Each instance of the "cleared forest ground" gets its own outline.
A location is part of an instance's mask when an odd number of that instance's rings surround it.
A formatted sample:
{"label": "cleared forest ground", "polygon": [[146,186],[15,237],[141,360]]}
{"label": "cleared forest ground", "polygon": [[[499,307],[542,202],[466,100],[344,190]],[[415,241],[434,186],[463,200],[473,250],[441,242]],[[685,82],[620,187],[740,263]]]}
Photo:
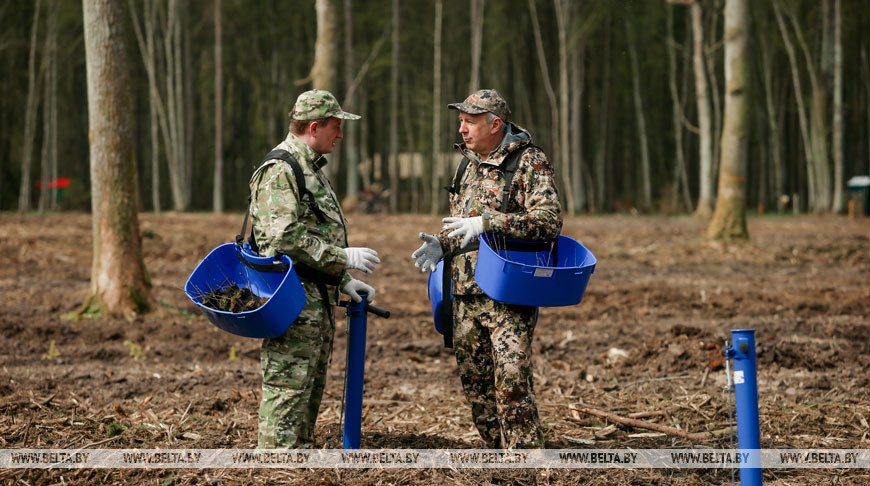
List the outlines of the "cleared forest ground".
{"label": "cleared forest ground", "polygon": [[[727,435],[717,442],[697,443],[622,426],[611,427],[601,419],[572,412],[571,406],[588,406],[618,413],[659,412],[648,419],[694,432],[721,429],[729,423],[720,350],[731,329],[757,328],[762,445],[766,448],[867,448],[870,429],[870,220],[806,217],[750,219],[748,242],[724,243],[704,240],[705,223],[687,218],[607,216],[568,219],[562,232],[583,242],[599,259],[583,302],[575,307],[542,309],[535,339],[535,385],[548,448],[639,448],[728,447]],[[77,308],[88,288],[91,258],[91,219],[87,214],[21,215],[4,213],[0,221],[0,448],[255,448],[259,394],[259,341],[224,334],[199,315],[181,291],[188,274],[211,248],[233,239],[241,222],[241,215],[177,214],[141,215],[145,259],[159,308],[141,320],[68,320],[60,317]],[[482,448],[472,425],[451,354],[443,348],[431,322],[424,278],[409,256],[419,243],[415,232],[438,230],[440,219],[427,216],[350,215],[350,244],[378,249],[382,262],[374,275],[363,278],[377,288],[376,304],[392,311],[392,319],[369,318],[362,446],[366,448]],[[283,482],[290,484],[697,484],[730,482],[729,470],[391,470],[0,470],[0,482],[35,484],[249,484]],[[327,389],[316,432],[321,447],[336,448],[344,366],[346,320],[338,310],[338,327]],[[861,470],[765,470],[766,484],[868,483],[870,474]]]}

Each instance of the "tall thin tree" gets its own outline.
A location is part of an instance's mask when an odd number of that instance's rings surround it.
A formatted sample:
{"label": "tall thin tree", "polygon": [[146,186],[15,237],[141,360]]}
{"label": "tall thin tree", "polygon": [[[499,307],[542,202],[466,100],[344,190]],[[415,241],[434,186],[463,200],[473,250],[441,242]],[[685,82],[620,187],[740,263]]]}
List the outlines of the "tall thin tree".
{"label": "tall thin tree", "polygon": [[693,64],[695,83],[695,95],[698,114],[699,140],[699,193],[697,205],[695,212],[697,216],[706,218],[712,216],[712,205],[714,173],[713,168],[712,134],[710,100],[705,66],[703,10],[700,0],[695,0],[691,6],[693,41]]}
{"label": "tall thin tree", "polygon": [[394,213],[398,212],[399,173],[398,162],[398,137],[399,109],[398,105],[399,83],[399,0],[393,0],[392,5],[392,50],[390,112],[389,143],[389,175],[390,183],[389,200],[390,212]]}
{"label": "tall thin tree", "polygon": [[471,66],[471,72],[468,90],[469,93],[481,89],[480,82],[480,65],[482,50],[484,16],[485,0],[471,0],[470,12],[471,16],[470,22]]}
{"label": "tall thin tree", "polygon": [[[345,138],[341,148],[345,156],[347,167],[345,172],[346,178],[346,188],[345,193],[347,198],[357,198],[359,191],[359,146],[358,139],[359,123],[350,123],[342,127]],[[354,54],[353,4],[352,0],[344,0],[344,24],[345,28],[344,51],[344,70],[345,86],[349,88],[353,85]],[[355,112],[357,98],[355,92],[348,89],[348,93],[343,102],[344,109]]]}
{"label": "tall thin tree", "polygon": [[32,24],[30,46],[28,62],[28,87],[26,99],[24,137],[21,160],[21,175],[18,206],[18,211],[29,211],[31,206],[31,194],[30,190],[34,140],[35,136],[37,111],[39,99],[39,79],[42,75],[37,76],[37,47],[39,20],[42,0],[36,0]]}
{"label": "tall thin tree", "polygon": [[833,47],[834,51],[833,68],[834,86],[833,103],[832,138],[834,169],[834,179],[833,183],[834,189],[832,210],[836,213],[842,212],[844,203],[843,186],[844,171],[843,134],[843,73],[842,38],[842,9],[841,0],[835,0],[834,9],[834,34]]}
{"label": "tall thin tree", "polygon": [[725,111],[721,144],[721,157],[719,179],[719,186],[714,214],[707,233],[709,237],[717,239],[748,239],[745,211],[746,203],[746,166],[748,131],[748,115],[747,90],[749,86],[747,54],[748,0],[727,0],[725,7],[725,68]]}
{"label": "tall thin tree", "polygon": [[625,23],[630,59],[632,82],[632,89],[636,120],[638,128],[638,141],[641,158],[641,168],[640,172],[642,187],[642,196],[641,205],[644,210],[650,210],[652,206],[651,169],[650,165],[649,146],[640,79],[640,70],[634,28],[630,19],[626,18]]}
{"label": "tall thin tree", "polygon": [[441,200],[440,194],[442,167],[441,146],[441,112],[443,108],[441,104],[441,67],[442,61],[441,56],[443,5],[443,0],[435,0],[434,36],[433,49],[433,106],[432,135],[432,159],[431,188],[432,194],[430,210],[430,214],[435,215],[439,211]]}
{"label": "tall thin tree", "polygon": [[150,284],[143,258],[137,212],[135,162],[129,155],[132,139],[132,113],[129,96],[130,77],[125,48],[125,23],[123,17],[123,4],[114,0],[83,0],[90,145],[91,191],[93,227],[93,254],[90,290],[81,310],[96,310],[104,313],[129,316],[147,311],[150,306]]}
{"label": "tall thin tree", "polygon": [[215,82],[215,161],[213,191],[213,211],[217,213],[223,212],[224,205],[223,194],[223,167],[224,163],[223,154],[223,68],[221,0],[214,0],[214,48]]}

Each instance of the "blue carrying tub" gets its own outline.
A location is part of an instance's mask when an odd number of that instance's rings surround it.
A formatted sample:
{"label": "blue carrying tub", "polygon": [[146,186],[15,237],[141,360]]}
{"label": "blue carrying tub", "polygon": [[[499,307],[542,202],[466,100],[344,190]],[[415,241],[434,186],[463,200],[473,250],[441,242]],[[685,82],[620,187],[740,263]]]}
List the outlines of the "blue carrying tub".
{"label": "blue carrying tub", "polygon": [[[281,254],[280,259],[255,256],[249,252],[250,248],[246,243],[242,249],[234,243],[226,243],[215,248],[198,265],[185,283],[185,293],[200,309],[210,322],[222,330],[240,336],[254,338],[268,338],[280,336],[288,329],[306,304],[305,294],[292,262],[288,256]],[[255,296],[269,298],[261,307],[250,311],[235,313],[213,309],[202,304],[202,296],[209,291],[235,284],[240,288],[248,288]],[[272,269],[268,267],[281,264],[287,265]]]}
{"label": "blue carrying tub", "polygon": [[[444,260],[439,260],[434,271],[430,271],[428,279],[428,297],[431,304],[435,327],[438,333],[443,334],[442,317],[441,305],[445,296],[442,288],[443,284]],[[446,296],[452,300],[452,292],[448,291]]]}
{"label": "blue carrying tub", "polygon": [[475,280],[479,287],[492,299],[511,304],[531,306],[568,306],[580,303],[590,277],[594,271],[597,261],[593,254],[581,244],[572,238],[560,235],[556,243],[556,251],[549,249],[538,251],[513,251],[507,248],[513,243],[521,243],[486,234],[480,237],[480,245],[475,273]]}

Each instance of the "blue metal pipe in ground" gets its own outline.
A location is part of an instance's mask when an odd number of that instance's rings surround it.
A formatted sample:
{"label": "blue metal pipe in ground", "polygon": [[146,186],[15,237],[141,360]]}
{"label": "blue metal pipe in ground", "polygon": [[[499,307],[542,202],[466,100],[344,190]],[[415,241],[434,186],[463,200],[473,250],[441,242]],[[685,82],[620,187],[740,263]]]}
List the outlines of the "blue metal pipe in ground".
{"label": "blue metal pipe in ground", "polygon": [[760,434],[758,400],[755,335],[755,329],[731,330],[732,336],[732,346],[726,349],[726,358],[733,360],[733,379],[736,402],[738,448],[741,453],[749,453],[749,463],[740,462],[740,483],[744,486],[754,486],[762,484],[762,475],[760,451]]}
{"label": "blue metal pipe in ground", "polygon": [[343,439],[343,447],[347,449],[358,449],[360,445],[363,389],[367,321],[366,304],[366,294],[361,294],[362,299],[360,303],[350,303],[347,307],[349,337],[346,370],[345,397],[345,409]]}

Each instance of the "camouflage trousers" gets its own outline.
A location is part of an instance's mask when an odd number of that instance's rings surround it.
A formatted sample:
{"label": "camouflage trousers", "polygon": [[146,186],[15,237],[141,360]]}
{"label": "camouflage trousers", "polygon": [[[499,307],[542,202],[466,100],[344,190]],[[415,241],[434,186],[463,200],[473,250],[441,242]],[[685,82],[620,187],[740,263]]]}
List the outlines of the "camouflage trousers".
{"label": "camouflage trousers", "polygon": [[543,448],[543,435],[538,416],[534,392],[531,360],[533,335],[537,319],[537,308],[505,304],[494,301],[485,295],[454,295],[454,348],[463,389],[472,409],[473,421],[488,448]]}
{"label": "camouflage trousers", "polygon": [[313,432],[325,386],[328,363],[332,347],[335,325],[334,318],[328,315],[322,301],[308,296],[308,302],[292,326],[283,334],[276,338],[264,339],[261,349],[261,364],[263,379],[262,399],[259,410],[258,433],[258,448],[309,448],[313,446]]}

